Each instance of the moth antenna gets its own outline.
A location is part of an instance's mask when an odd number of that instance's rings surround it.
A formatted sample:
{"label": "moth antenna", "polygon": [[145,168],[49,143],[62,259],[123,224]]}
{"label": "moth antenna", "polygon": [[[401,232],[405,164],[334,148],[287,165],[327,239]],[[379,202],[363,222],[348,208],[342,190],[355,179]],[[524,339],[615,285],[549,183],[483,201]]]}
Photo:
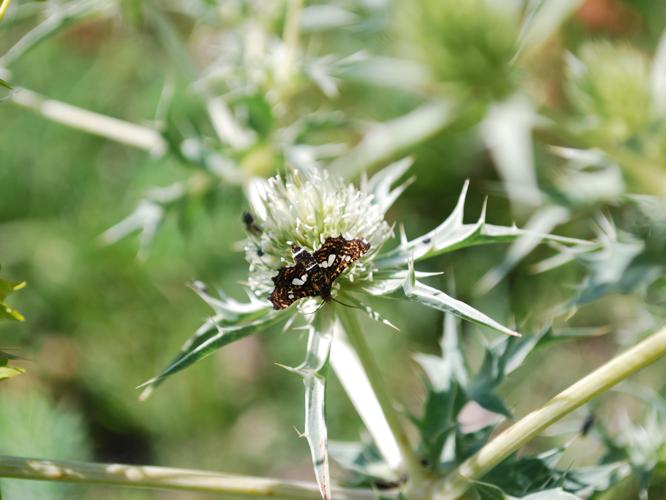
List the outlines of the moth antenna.
{"label": "moth antenna", "polygon": [[365,310],[361,307],[348,304],[347,304],[338,300],[334,298],[331,298],[333,301],[337,303],[346,307],[362,310]]}

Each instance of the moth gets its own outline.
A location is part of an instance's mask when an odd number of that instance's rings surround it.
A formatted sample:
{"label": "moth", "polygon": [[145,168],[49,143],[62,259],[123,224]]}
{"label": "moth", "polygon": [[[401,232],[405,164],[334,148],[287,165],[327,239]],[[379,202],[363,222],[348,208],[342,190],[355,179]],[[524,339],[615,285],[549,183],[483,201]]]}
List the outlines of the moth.
{"label": "moth", "polygon": [[277,276],[272,278],[275,287],[269,298],[275,310],[287,308],[294,302],[305,297],[321,296],[325,302],[332,300],[331,293],[333,282],[352,264],[367,252],[370,248],[370,244],[362,239],[355,239],[347,240],[341,235],[337,237],[328,237],[319,249],[312,253],[296,245],[292,245],[291,250],[295,262],[293,266],[280,268]]}

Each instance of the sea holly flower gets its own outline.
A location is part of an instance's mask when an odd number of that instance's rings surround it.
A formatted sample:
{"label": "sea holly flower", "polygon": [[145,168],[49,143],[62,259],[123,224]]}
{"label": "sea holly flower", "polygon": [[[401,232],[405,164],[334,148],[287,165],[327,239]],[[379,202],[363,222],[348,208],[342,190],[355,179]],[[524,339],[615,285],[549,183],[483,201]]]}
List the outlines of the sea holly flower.
{"label": "sea holly flower", "polygon": [[[350,308],[360,308],[373,319],[388,324],[391,318],[383,318],[369,303],[376,298],[388,298],[412,301],[494,329],[509,336],[519,334],[465,303],[419,281],[433,274],[415,271],[416,264],[435,255],[473,245],[512,241],[526,232],[517,228],[486,224],[485,204],[476,223],[463,223],[463,213],[468,184],[464,185],[456,207],[446,220],[429,233],[409,241],[402,230],[398,246],[390,244],[394,237],[392,226],[385,220],[385,214],[411,181],[394,186],[410,167],[411,160],[406,159],[395,163],[355,186],[319,169],[304,169],[266,180],[256,180],[247,188],[251,212],[243,217],[248,234],[245,252],[249,267],[247,302],[239,302],[225,296],[212,297],[201,283],[192,287],[212,308],[214,313],[185,344],[181,351],[162,373],[146,383],[146,395],[165,378],[210,354],[215,350],[250,334],[281,323],[286,328],[301,327],[310,331],[306,359],[299,367],[289,368],[303,377],[306,388],[306,422],[304,435],[308,438],[318,481],[324,498],[330,498],[326,427],[324,419],[325,374],[333,336],[349,327]],[[274,279],[283,269],[294,266],[302,251],[313,255],[328,239],[340,237],[364,242],[363,249],[333,281],[330,292],[332,301],[325,301],[315,294],[276,311],[268,298],[276,286]],[[555,241],[563,246],[581,244],[580,240],[541,234],[542,239]],[[294,280],[295,286],[307,282],[308,276],[299,275]],[[329,264],[328,256],[323,256],[322,266],[325,270]]]}

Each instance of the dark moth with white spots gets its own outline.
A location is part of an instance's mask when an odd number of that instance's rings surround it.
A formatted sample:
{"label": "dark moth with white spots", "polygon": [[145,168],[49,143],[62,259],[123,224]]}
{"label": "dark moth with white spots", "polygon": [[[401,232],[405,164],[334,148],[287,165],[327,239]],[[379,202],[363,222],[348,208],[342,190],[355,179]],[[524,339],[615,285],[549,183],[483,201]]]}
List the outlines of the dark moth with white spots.
{"label": "dark moth with white spots", "polygon": [[277,276],[272,278],[275,288],[269,298],[275,309],[283,309],[288,307],[294,302],[305,297],[321,296],[323,300],[327,302],[331,300],[331,291],[334,280],[369,250],[370,244],[362,239],[355,239],[347,240],[341,235],[337,237],[328,237],[319,249],[312,253],[296,245],[292,245],[292,254],[295,262],[293,266],[281,268]]}

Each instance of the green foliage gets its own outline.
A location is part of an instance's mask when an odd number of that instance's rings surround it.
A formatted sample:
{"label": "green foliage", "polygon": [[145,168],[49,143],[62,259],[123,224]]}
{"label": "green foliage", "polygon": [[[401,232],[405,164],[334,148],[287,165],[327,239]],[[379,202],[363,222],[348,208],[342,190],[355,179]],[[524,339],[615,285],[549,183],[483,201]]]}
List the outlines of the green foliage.
{"label": "green foliage", "polygon": [[25,369],[18,367],[8,366],[8,362],[11,360],[21,359],[16,356],[2,351],[0,351],[0,381],[25,373]]}
{"label": "green foliage", "polygon": [[488,411],[512,419],[511,413],[497,391],[504,378],[518,368],[533,350],[557,338],[549,328],[537,334],[520,338],[510,337],[491,347],[485,348],[481,364],[477,370],[472,371],[459,343],[457,321],[447,314],[446,327],[441,344],[442,356],[419,354],[416,359],[427,376],[427,395],[422,416],[414,419],[421,436],[421,448],[423,456],[434,470],[445,472],[460,464],[488,441],[498,419],[490,419],[487,425],[470,431],[463,428],[460,422],[460,414],[471,401]]}

